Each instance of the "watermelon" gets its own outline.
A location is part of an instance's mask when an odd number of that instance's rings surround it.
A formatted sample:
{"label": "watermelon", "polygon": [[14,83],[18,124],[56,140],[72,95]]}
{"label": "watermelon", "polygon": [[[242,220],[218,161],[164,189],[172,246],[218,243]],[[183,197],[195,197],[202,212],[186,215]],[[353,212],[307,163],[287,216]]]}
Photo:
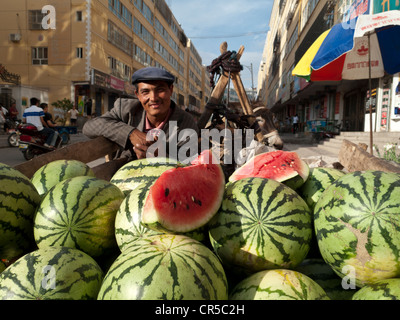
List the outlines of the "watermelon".
{"label": "watermelon", "polygon": [[45,165],[38,169],[34,174],[31,179],[32,183],[36,188],[38,192],[42,197],[46,193],[54,186],[58,183],[62,181],[73,177],[80,176],[88,176],[95,177],[94,173],[90,167],[86,164],[80,161],[74,160],[56,160]]}
{"label": "watermelon", "polygon": [[206,225],[219,209],[222,199],[225,187],[225,177],[222,169],[219,164],[206,164],[201,163],[192,165],[170,169],[161,174],[154,184],[150,188],[149,194],[145,202],[142,214],[142,223],[151,228],[183,233],[192,231]]}
{"label": "watermelon", "polygon": [[353,295],[356,291],[356,288],[346,287],[345,289],[342,283],[342,280],[323,259],[305,259],[300,265],[295,268],[295,271],[299,272],[307,276],[319,284],[324,290],[328,296],[332,300],[351,300]]}
{"label": "watermelon", "polygon": [[380,280],[370,284],[366,285],[353,295],[353,300],[400,300],[400,278],[393,278],[391,279]]}
{"label": "watermelon", "polygon": [[0,259],[11,260],[21,256],[29,252],[35,245],[33,234],[33,218],[36,210],[40,203],[41,198],[36,189],[28,178],[20,172],[13,168],[5,164],[0,163]]}
{"label": "watermelon", "polygon": [[272,179],[285,184],[294,189],[300,188],[307,179],[309,175],[309,167],[307,163],[300,158],[296,152],[278,150],[276,151],[262,153],[255,156],[238,169],[229,177],[229,181],[232,182],[245,178],[254,177]]}
{"label": "watermelon", "polygon": [[149,191],[148,182],[143,182],[137,185],[135,189],[128,193],[117,212],[115,222],[115,235],[118,246],[121,251],[123,251],[125,247],[134,241],[145,236],[159,234],[163,232],[150,229],[141,223],[142,212],[145,200],[147,198]]}
{"label": "watermelon", "polygon": [[46,194],[37,210],[34,222],[34,234],[35,240],[39,248],[43,248],[48,246],[69,247],[76,248],[85,252],[93,257],[97,257],[106,254],[114,249],[117,245],[115,238],[114,222],[116,214],[125,196],[120,189],[111,183],[101,179],[85,176],[81,176],[65,180],[59,183],[55,186]]}
{"label": "watermelon", "polygon": [[297,271],[282,269],[277,269],[273,270],[264,270],[251,275],[237,284],[230,294],[230,300],[330,300],[326,293],[319,284],[307,276]]}
{"label": "watermelon", "polygon": [[347,174],[334,182],[325,191],[316,204],[314,211],[316,236],[321,254],[324,259],[339,276],[353,279],[359,287],[376,281],[400,276],[400,178],[399,174],[377,171],[366,171]]}
{"label": "watermelon", "polygon": [[[147,182],[144,182],[138,186],[128,194],[122,203],[116,215],[115,224],[115,232],[116,240],[120,250],[123,251],[125,247],[129,245],[129,243],[145,236],[166,233],[164,230],[158,231],[148,228],[142,224],[142,213],[145,200],[148,196],[149,190]],[[202,227],[184,234],[204,243],[208,242],[208,232],[206,228]]]}
{"label": "watermelon", "polygon": [[312,234],[312,222],[311,212],[307,204],[294,190],[283,184],[274,180],[262,178],[245,178],[227,185],[220,210],[208,225],[211,244],[225,266],[240,271],[253,273],[261,270],[281,268],[287,269],[296,267],[307,255]]}
{"label": "watermelon", "polygon": [[71,248],[61,248],[49,247],[42,249],[38,249],[30,253],[25,255],[19,259],[0,274],[0,300],[95,300],[99,291],[104,274],[100,267],[93,258],[79,250]]}
{"label": "watermelon", "polygon": [[298,191],[298,192],[303,198],[310,207],[312,209],[314,209],[315,205],[319,198],[326,188],[332,184],[336,180],[346,174],[344,172],[338,169],[330,168],[317,167],[310,169],[310,173],[308,178]]}
{"label": "watermelon", "polygon": [[155,180],[157,180],[162,173],[169,169],[177,167],[178,165],[183,166],[173,159],[164,158],[160,157],[161,158],[155,157],[157,158],[150,158],[135,160],[128,163],[121,167],[113,176],[110,180],[110,182],[116,185],[123,192],[127,195],[129,192],[139,186],[142,186],[143,183],[147,183],[148,187],[153,184]]}
{"label": "watermelon", "polygon": [[105,277],[98,296],[98,300],[224,300],[228,298],[228,291],[226,275],[220,262],[213,252],[204,245],[194,239],[182,235],[162,234],[142,238],[135,241],[118,257],[110,268]]}

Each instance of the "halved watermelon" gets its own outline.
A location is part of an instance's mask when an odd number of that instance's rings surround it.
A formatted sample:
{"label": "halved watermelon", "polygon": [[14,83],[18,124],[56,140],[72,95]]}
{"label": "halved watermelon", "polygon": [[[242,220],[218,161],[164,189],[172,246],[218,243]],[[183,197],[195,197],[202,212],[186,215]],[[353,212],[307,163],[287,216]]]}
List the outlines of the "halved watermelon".
{"label": "halved watermelon", "polygon": [[241,167],[236,170],[229,178],[229,182],[233,182],[245,178],[253,177],[268,178],[285,184],[294,189],[299,188],[307,179],[309,175],[309,167],[307,163],[300,158],[296,152],[278,150],[259,154],[254,157]]}
{"label": "halved watermelon", "polygon": [[207,151],[201,154],[198,159],[194,160],[192,165],[185,167],[178,167],[170,169],[161,174],[155,183],[151,187],[142,212],[142,223],[151,229],[175,232],[188,232],[199,228],[207,224],[212,217],[216,214],[222,202],[225,186],[225,178],[221,165],[210,163],[204,165],[205,159],[212,159],[212,154]]}

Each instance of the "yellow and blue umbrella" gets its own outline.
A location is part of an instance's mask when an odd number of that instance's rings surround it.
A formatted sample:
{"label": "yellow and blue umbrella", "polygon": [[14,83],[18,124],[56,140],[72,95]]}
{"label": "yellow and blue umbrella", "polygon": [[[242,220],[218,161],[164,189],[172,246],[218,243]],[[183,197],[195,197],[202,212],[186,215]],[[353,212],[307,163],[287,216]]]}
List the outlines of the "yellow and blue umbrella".
{"label": "yellow and blue umbrella", "polygon": [[324,32],[313,44],[303,56],[294,69],[292,73],[295,76],[302,77],[310,81],[339,81],[343,79],[352,80],[374,78],[382,77],[385,73],[394,74],[400,71],[400,11],[395,10],[371,15],[362,15],[347,22],[340,23],[335,25],[330,29]]}

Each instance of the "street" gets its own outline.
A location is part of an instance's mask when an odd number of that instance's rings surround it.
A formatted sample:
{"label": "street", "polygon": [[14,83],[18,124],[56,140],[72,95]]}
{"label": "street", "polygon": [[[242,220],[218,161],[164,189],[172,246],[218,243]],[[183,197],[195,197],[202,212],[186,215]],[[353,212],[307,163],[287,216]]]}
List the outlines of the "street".
{"label": "street", "polygon": [[[337,154],[335,155],[325,151],[321,151],[316,145],[308,144],[304,144],[304,138],[301,134],[296,138],[292,135],[282,135],[282,139],[283,139],[285,143],[284,148],[285,151],[294,151],[298,153],[301,158],[306,159],[310,159],[323,157],[326,162],[331,163],[337,161]],[[7,142],[7,135],[0,135],[0,162],[8,165],[13,166],[20,164],[26,161],[21,151],[17,147],[9,148]],[[76,134],[71,134],[69,144],[87,140],[88,138],[81,133]],[[99,159],[88,165],[90,166],[99,164],[102,159]]]}

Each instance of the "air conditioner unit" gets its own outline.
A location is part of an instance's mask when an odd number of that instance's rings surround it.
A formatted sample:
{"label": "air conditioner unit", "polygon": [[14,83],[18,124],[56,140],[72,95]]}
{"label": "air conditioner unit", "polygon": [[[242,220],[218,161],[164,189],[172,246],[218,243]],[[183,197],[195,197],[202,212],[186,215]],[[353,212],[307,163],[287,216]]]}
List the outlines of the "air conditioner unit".
{"label": "air conditioner unit", "polygon": [[8,35],[10,36],[10,41],[15,42],[19,42],[21,39],[21,34],[17,33],[16,34],[12,34]]}

